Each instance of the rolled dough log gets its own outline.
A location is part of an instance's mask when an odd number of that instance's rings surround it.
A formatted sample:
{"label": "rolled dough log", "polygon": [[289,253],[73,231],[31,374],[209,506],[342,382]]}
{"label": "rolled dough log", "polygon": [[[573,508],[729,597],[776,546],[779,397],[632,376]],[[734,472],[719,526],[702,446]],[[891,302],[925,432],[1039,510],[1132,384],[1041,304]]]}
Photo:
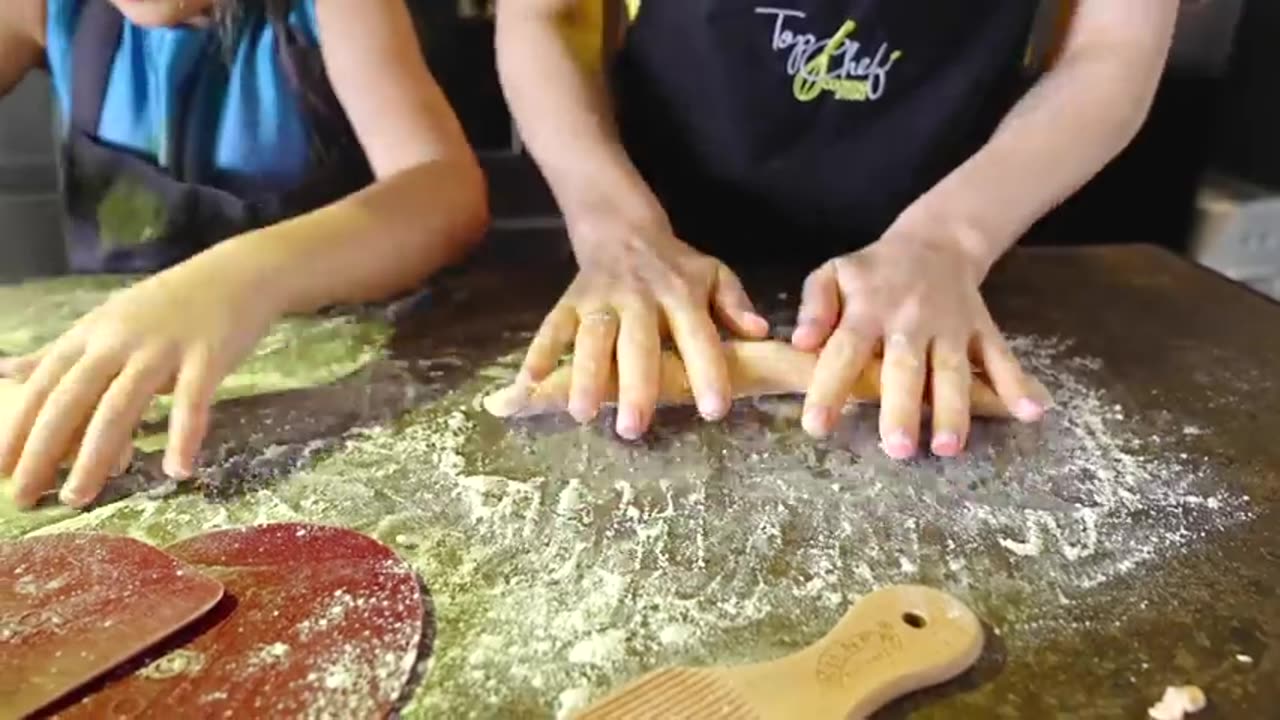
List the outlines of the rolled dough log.
{"label": "rolled dough log", "polygon": [[[732,391],[734,399],[760,396],[802,394],[807,390],[816,365],[817,356],[797,349],[790,344],[778,341],[731,341],[724,344]],[[487,411],[498,417],[525,417],[567,410],[571,380],[571,366],[565,364],[535,386],[513,384],[484,398],[483,404]],[[661,355],[659,406],[692,404],[693,397],[682,360],[676,353],[667,351]],[[1011,418],[1011,414],[990,385],[976,373],[971,388],[971,414],[978,417]],[[878,402],[881,362],[877,359],[868,364],[858,379],[848,404]],[[608,381],[606,401],[613,404],[617,398],[617,376],[614,368]]]}

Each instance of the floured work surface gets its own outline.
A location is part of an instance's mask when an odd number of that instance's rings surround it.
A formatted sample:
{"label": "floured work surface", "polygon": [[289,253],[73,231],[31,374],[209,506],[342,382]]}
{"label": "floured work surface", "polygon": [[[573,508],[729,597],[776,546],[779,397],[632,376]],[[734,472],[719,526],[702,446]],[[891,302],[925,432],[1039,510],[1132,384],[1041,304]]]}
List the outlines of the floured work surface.
{"label": "floured work surface", "polygon": [[[1274,638],[1280,637],[1280,447],[1276,447],[1280,346],[1277,308],[1152,250],[1017,253],[993,280],[994,309],[1060,405],[1040,427],[977,422],[970,454],[960,461],[892,462],[876,448],[873,410],[854,415],[829,442],[813,442],[799,430],[797,400],[742,401],[723,425],[705,424],[686,411],[663,412],[645,445],[623,445],[600,422],[580,429],[563,418],[503,423],[479,409],[476,398],[511,379],[520,349],[563,277],[522,266],[527,303],[513,301],[510,277],[481,272],[446,282],[433,309],[410,320],[391,341],[390,356],[365,373],[323,388],[218,407],[217,442],[202,483],[163,493],[136,494],[38,531],[91,527],[166,542],[207,529],[278,520],[331,522],[367,531],[397,549],[426,580],[436,604],[438,635],[430,676],[406,707],[406,717],[543,717],[583,705],[613,685],[659,665],[741,662],[784,654],[819,637],[858,595],[891,582],[924,582],[954,592],[999,630],[973,676],[983,683],[963,695],[945,688],[912,702],[933,701],[911,717],[1140,717],[1168,684],[1197,683],[1227,717],[1262,717],[1280,701]],[[799,274],[784,283],[766,277],[754,292],[780,322],[794,303],[775,294],[798,286]],[[154,468],[146,464],[116,495],[155,483]]]}

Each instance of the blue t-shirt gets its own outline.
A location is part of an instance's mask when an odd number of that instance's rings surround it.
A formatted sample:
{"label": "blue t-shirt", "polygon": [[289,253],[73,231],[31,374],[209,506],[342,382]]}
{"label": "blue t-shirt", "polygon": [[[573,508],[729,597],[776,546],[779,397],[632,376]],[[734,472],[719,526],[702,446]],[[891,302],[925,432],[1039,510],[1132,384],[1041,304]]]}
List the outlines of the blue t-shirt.
{"label": "blue t-shirt", "polygon": [[[190,27],[141,27],[126,21],[110,73],[97,135],[101,141],[137,152],[166,169],[178,167],[173,139],[184,131],[178,126],[184,106],[217,119],[204,125],[217,130],[202,146],[211,154],[199,163],[209,177],[187,178],[199,182],[212,182],[214,178],[242,178],[265,190],[286,190],[299,184],[309,167],[310,127],[297,94],[280,65],[278,44],[269,21],[258,16],[243,29],[229,68],[210,68],[204,50],[209,30]],[[73,36],[84,0],[48,0],[46,38],[47,58],[55,94],[63,118],[70,118]],[[287,21],[312,43],[319,44],[314,0],[295,0]],[[216,99],[198,98],[188,106],[190,89],[203,86],[200,75],[214,70],[227,75],[226,92]]]}

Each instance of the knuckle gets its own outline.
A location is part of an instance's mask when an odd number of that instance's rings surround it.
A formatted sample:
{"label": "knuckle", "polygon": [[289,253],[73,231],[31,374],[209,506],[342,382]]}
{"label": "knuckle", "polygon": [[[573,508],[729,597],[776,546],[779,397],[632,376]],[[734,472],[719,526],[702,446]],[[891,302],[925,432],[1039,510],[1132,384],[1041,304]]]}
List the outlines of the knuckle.
{"label": "knuckle", "polygon": [[891,353],[886,355],[884,365],[885,369],[902,374],[923,374],[923,365],[919,358],[909,353]]}
{"label": "knuckle", "polygon": [[949,351],[943,351],[935,350],[932,359],[932,368],[935,374],[961,374],[968,376],[970,369],[970,363],[965,356]]}
{"label": "knuckle", "polygon": [[833,334],[838,334],[844,337],[852,339],[863,337],[873,337],[877,331],[876,327],[877,323],[870,315],[862,312],[846,312],[841,318]]}

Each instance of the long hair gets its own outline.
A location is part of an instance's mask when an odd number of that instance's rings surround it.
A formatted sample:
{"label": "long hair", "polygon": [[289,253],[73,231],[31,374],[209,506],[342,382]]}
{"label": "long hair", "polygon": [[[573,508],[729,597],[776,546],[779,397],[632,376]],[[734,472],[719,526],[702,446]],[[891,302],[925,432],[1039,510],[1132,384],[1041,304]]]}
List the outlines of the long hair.
{"label": "long hair", "polygon": [[229,54],[233,52],[248,21],[256,16],[261,15],[272,21],[284,21],[289,15],[293,0],[216,0],[213,6],[212,19],[224,51]]}

